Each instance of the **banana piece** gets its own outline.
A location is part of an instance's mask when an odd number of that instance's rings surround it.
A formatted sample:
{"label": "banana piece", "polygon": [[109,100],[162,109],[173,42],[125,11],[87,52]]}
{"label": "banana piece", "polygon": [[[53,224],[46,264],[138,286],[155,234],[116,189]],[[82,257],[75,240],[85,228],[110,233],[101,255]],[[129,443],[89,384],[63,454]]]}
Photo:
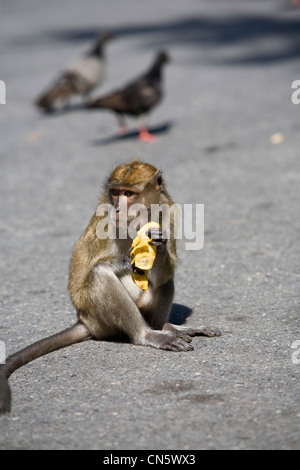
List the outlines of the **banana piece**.
{"label": "banana piece", "polygon": [[131,254],[131,264],[135,263],[136,267],[145,272],[141,273],[132,273],[132,278],[135,283],[143,290],[148,290],[148,272],[152,267],[155,260],[156,254],[156,247],[150,244],[152,239],[145,235],[146,231],[152,228],[160,228],[160,225],[154,222],[149,222],[142,227],[137,233],[137,237],[133,240]]}

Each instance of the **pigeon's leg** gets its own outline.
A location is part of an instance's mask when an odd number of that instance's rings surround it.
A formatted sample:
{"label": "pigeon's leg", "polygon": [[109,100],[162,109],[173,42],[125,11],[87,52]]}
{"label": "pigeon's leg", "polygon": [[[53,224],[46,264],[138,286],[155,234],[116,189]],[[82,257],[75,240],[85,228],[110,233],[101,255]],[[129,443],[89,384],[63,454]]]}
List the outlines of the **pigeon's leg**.
{"label": "pigeon's leg", "polygon": [[118,115],[118,120],[120,128],[120,135],[123,136],[127,134],[128,133],[128,129],[126,124],[125,117],[122,115]]}
{"label": "pigeon's leg", "polygon": [[156,141],[156,137],[153,134],[149,133],[149,132],[146,126],[146,118],[143,114],[139,119],[139,140],[145,142],[154,142]]}

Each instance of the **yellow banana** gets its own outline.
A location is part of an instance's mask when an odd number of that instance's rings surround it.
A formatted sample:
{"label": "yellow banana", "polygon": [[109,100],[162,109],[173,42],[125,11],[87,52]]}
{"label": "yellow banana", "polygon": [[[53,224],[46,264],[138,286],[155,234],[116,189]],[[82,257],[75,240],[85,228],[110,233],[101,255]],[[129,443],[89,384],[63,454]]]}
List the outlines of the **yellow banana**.
{"label": "yellow banana", "polygon": [[137,237],[133,240],[131,254],[131,264],[135,263],[136,267],[144,272],[140,274],[136,273],[132,273],[132,278],[135,283],[143,290],[148,290],[148,272],[152,267],[155,260],[156,254],[156,247],[150,244],[152,239],[145,235],[146,231],[152,228],[160,228],[159,224],[153,222],[149,222],[142,227],[137,233]]}

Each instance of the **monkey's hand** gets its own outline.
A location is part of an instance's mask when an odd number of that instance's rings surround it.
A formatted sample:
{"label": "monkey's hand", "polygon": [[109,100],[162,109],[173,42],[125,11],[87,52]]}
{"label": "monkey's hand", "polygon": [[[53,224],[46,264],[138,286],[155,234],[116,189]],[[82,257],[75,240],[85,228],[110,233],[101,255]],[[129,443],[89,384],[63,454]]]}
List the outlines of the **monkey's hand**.
{"label": "monkey's hand", "polygon": [[159,228],[153,227],[155,228],[150,228],[146,233],[147,236],[153,240],[149,243],[152,245],[158,247],[165,246],[167,242],[167,235],[165,231],[160,228]]}
{"label": "monkey's hand", "polygon": [[[145,291],[148,290],[148,273],[151,269],[155,260],[158,247],[163,244],[162,232],[154,232],[154,229],[159,230],[159,224],[151,222],[144,226],[138,231],[137,236],[133,241],[131,248],[131,263],[133,267],[132,270],[132,278],[136,285]],[[149,237],[147,234],[151,229],[153,236],[159,241],[159,245]]]}
{"label": "monkey's hand", "polygon": [[126,269],[133,273],[142,275],[146,274],[144,273],[146,272],[136,267],[134,262],[133,264],[131,261],[131,247],[126,253],[124,259],[124,265],[125,269]]}

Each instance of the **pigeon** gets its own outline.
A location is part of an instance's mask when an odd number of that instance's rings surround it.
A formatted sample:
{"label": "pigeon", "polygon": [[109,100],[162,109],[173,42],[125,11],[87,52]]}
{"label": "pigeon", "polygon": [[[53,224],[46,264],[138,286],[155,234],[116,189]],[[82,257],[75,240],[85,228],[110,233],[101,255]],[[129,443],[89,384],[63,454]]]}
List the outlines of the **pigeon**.
{"label": "pigeon", "polygon": [[91,100],[87,102],[87,108],[102,109],[109,109],[116,112],[120,126],[120,134],[124,136],[127,132],[124,115],[139,116],[139,140],[147,142],[152,142],[156,139],[154,135],[150,134],[146,126],[146,116],[153,107],[158,104],[161,99],[163,94],[162,85],[162,69],[164,64],[170,61],[169,54],[165,51],[160,51],[157,55],[154,62],[146,73],[137,79],[131,82],[123,88],[105,96]]}
{"label": "pigeon", "polygon": [[37,99],[36,105],[46,111],[52,111],[54,107],[58,102],[67,104],[72,96],[81,95],[85,97],[91,93],[91,91],[103,81],[105,74],[104,43],[113,37],[113,33],[107,32],[100,34],[94,45],[80,58],[70,64],[61,75],[54,85]]}

